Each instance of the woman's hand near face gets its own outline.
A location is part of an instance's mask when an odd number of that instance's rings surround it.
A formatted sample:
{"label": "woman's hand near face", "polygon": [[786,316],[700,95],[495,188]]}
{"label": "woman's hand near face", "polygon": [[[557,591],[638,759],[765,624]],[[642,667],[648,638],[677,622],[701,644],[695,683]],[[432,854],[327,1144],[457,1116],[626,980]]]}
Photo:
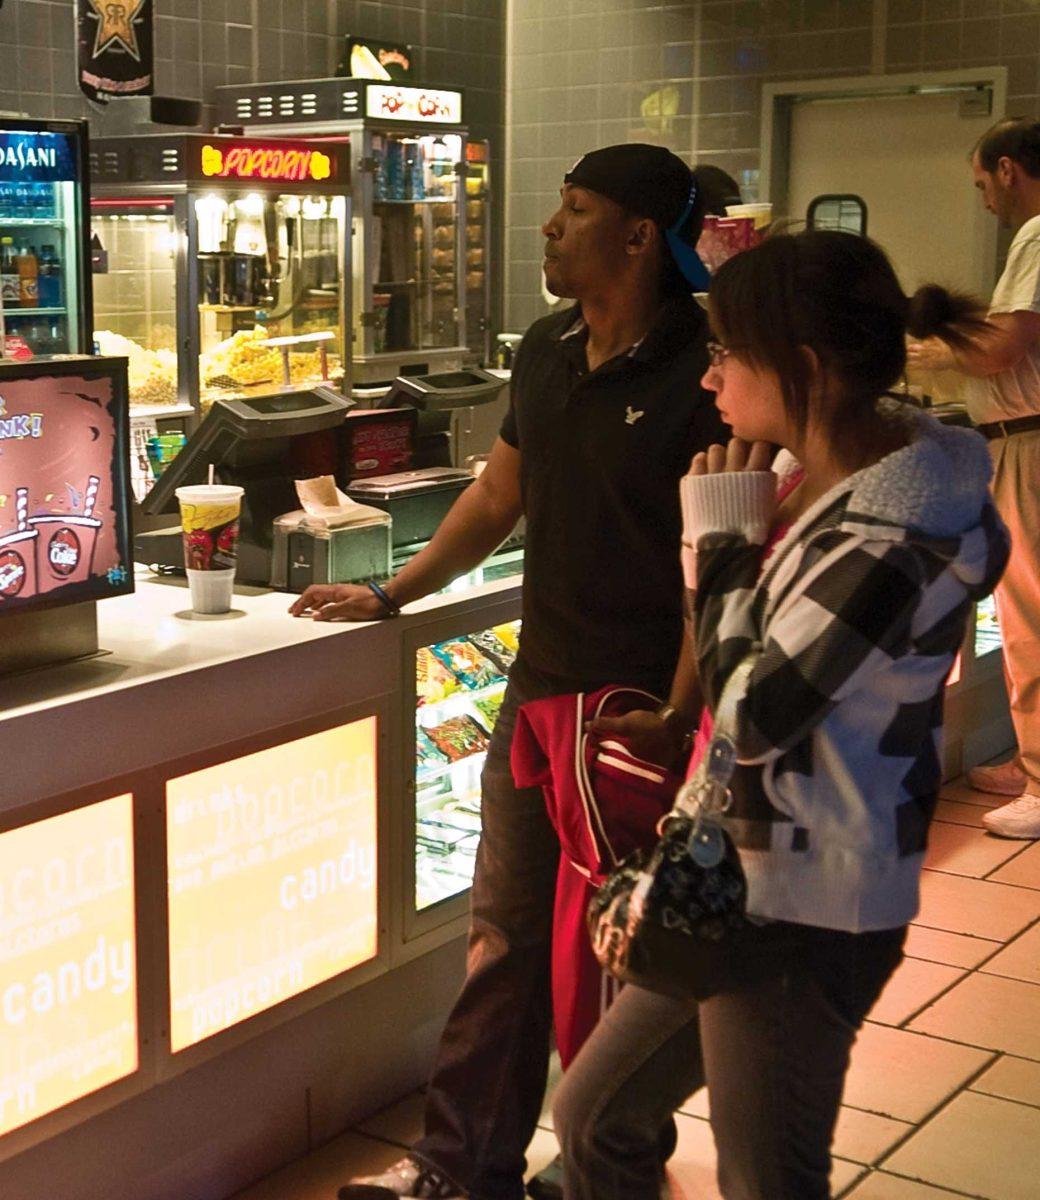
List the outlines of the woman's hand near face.
{"label": "woman's hand near face", "polygon": [[739,438],[734,438],[725,446],[717,444],[710,446],[706,452],[701,452],[694,456],[689,473],[696,476],[739,471],[770,471],[772,449],[769,443],[760,441],[749,443]]}

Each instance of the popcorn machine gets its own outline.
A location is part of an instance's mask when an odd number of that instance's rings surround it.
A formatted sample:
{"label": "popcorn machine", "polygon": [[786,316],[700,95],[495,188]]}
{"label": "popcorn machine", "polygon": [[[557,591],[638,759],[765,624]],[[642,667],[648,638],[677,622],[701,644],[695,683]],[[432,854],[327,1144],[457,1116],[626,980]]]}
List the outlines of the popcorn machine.
{"label": "popcorn machine", "polygon": [[326,79],[225,86],[217,89],[218,116],[223,125],[257,133],[349,141],[352,175],[353,223],[353,339],[354,381],[362,386],[388,382],[400,374],[451,372],[470,362],[487,360],[488,316],[489,202],[486,143],[470,144],[463,122],[463,96],[460,91],[361,79]]}
{"label": "popcorn machine", "polygon": [[103,139],[92,142],[92,246],[96,343],[101,353],[128,357],[132,416],[170,417],[181,414],[192,426],[217,398],[243,398],[327,381],[339,390],[350,389],[350,355],[343,352],[349,323],[348,253],[350,164],[345,145],[284,140],[160,134],[140,137]]}

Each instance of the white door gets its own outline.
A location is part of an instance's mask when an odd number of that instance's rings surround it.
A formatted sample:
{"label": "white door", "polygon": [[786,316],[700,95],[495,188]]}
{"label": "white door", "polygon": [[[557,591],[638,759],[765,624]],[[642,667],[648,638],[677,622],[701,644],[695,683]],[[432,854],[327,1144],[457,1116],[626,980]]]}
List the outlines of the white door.
{"label": "white door", "polygon": [[865,199],[868,213],[867,234],[886,249],[908,294],[925,282],[937,282],[988,297],[995,281],[997,222],[982,206],[972,180],[969,157],[976,141],[995,119],[992,115],[960,116],[963,93],[797,99],[791,113],[787,215],[804,221],[811,200],[823,193],[854,193]]}

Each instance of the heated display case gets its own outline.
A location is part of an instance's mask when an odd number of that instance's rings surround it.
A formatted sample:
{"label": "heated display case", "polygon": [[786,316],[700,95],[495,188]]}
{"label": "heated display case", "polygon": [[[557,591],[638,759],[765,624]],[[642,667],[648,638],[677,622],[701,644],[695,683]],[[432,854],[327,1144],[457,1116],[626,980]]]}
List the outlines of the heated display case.
{"label": "heated display case", "polygon": [[472,356],[482,365],[492,365],[491,320],[491,262],[492,252],[490,143],[483,139],[466,143],[466,320],[467,342]]}
{"label": "heated display case", "polygon": [[87,122],[44,122],[21,119],[0,119],[0,355],[14,358],[73,353],[88,354],[91,348],[91,281],[86,262],[88,232]]}
{"label": "heated display case", "polygon": [[353,315],[354,377],[357,384],[388,382],[401,373],[446,371],[460,367],[487,331],[469,328],[471,319],[486,321],[487,215],[486,151],[472,159],[463,120],[462,92],[377,81],[336,78],[218,87],[218,119],[249,131],[349,140],[353,199]]}
{"label": "heated display case", "polygon": [[197,420],[217,398],[252,396],[325,381],[349,389],[349,355],[344,355],[350,301],[348,281],[349,161],[343,145],[193,135],[156,135],[95,141],[91,153],[94,188],[92,215],[96,339],[102,352],[123,354],[129,359],[131,414],[169,416],[178,410]]}

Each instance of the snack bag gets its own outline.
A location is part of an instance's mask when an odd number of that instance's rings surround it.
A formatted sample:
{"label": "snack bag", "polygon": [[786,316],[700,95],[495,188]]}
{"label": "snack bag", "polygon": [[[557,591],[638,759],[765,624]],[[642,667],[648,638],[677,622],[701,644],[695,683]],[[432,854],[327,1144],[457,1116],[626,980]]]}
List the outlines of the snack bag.
{"label": "snack bag", "polygon": [[503,689],[503,691],[479,698],[474,701],[474,706],[480,715],[486,729],[493,730],[501,710],[505,693]]}
{"label": "snack bag", "polygon": [[516,658],[516,652],[508,647],[492,630],[468,634],[468,640],[473,644],[506,675]]}
{"label": "snack bag", "polygon": [[459,715],[426,730],[427,735],[436,748],[451,762],[456,762],[487,750],[489,745],[489,738],[487,734],[474,719],[466,715]]}
{"label": "snack bag", "polygon": [[519,649],[519,622],[507,622],[493,628],[491,632],[515,655]]}
{"label": "snack bag", "polygon": [[417,707],[437,703],[460,689],[460,682],[431,651],[428,647],[422,647],[417,651],[416,671]]}
{"label": "snack bag", "polygon": [[461,639],[442,642],[432,647],[434,654],[461,682],[468,689],[473,690],[487,686],[504,678],[503,672],[483,655],[472,642]]}
{"label": "snack bag", "polygon": [[441,752],[428,736],[422,727],[417,727],[416,734],[416,749],[417,769],[423,773],[429,772],[444,766],[448,761],[447,756]]}

